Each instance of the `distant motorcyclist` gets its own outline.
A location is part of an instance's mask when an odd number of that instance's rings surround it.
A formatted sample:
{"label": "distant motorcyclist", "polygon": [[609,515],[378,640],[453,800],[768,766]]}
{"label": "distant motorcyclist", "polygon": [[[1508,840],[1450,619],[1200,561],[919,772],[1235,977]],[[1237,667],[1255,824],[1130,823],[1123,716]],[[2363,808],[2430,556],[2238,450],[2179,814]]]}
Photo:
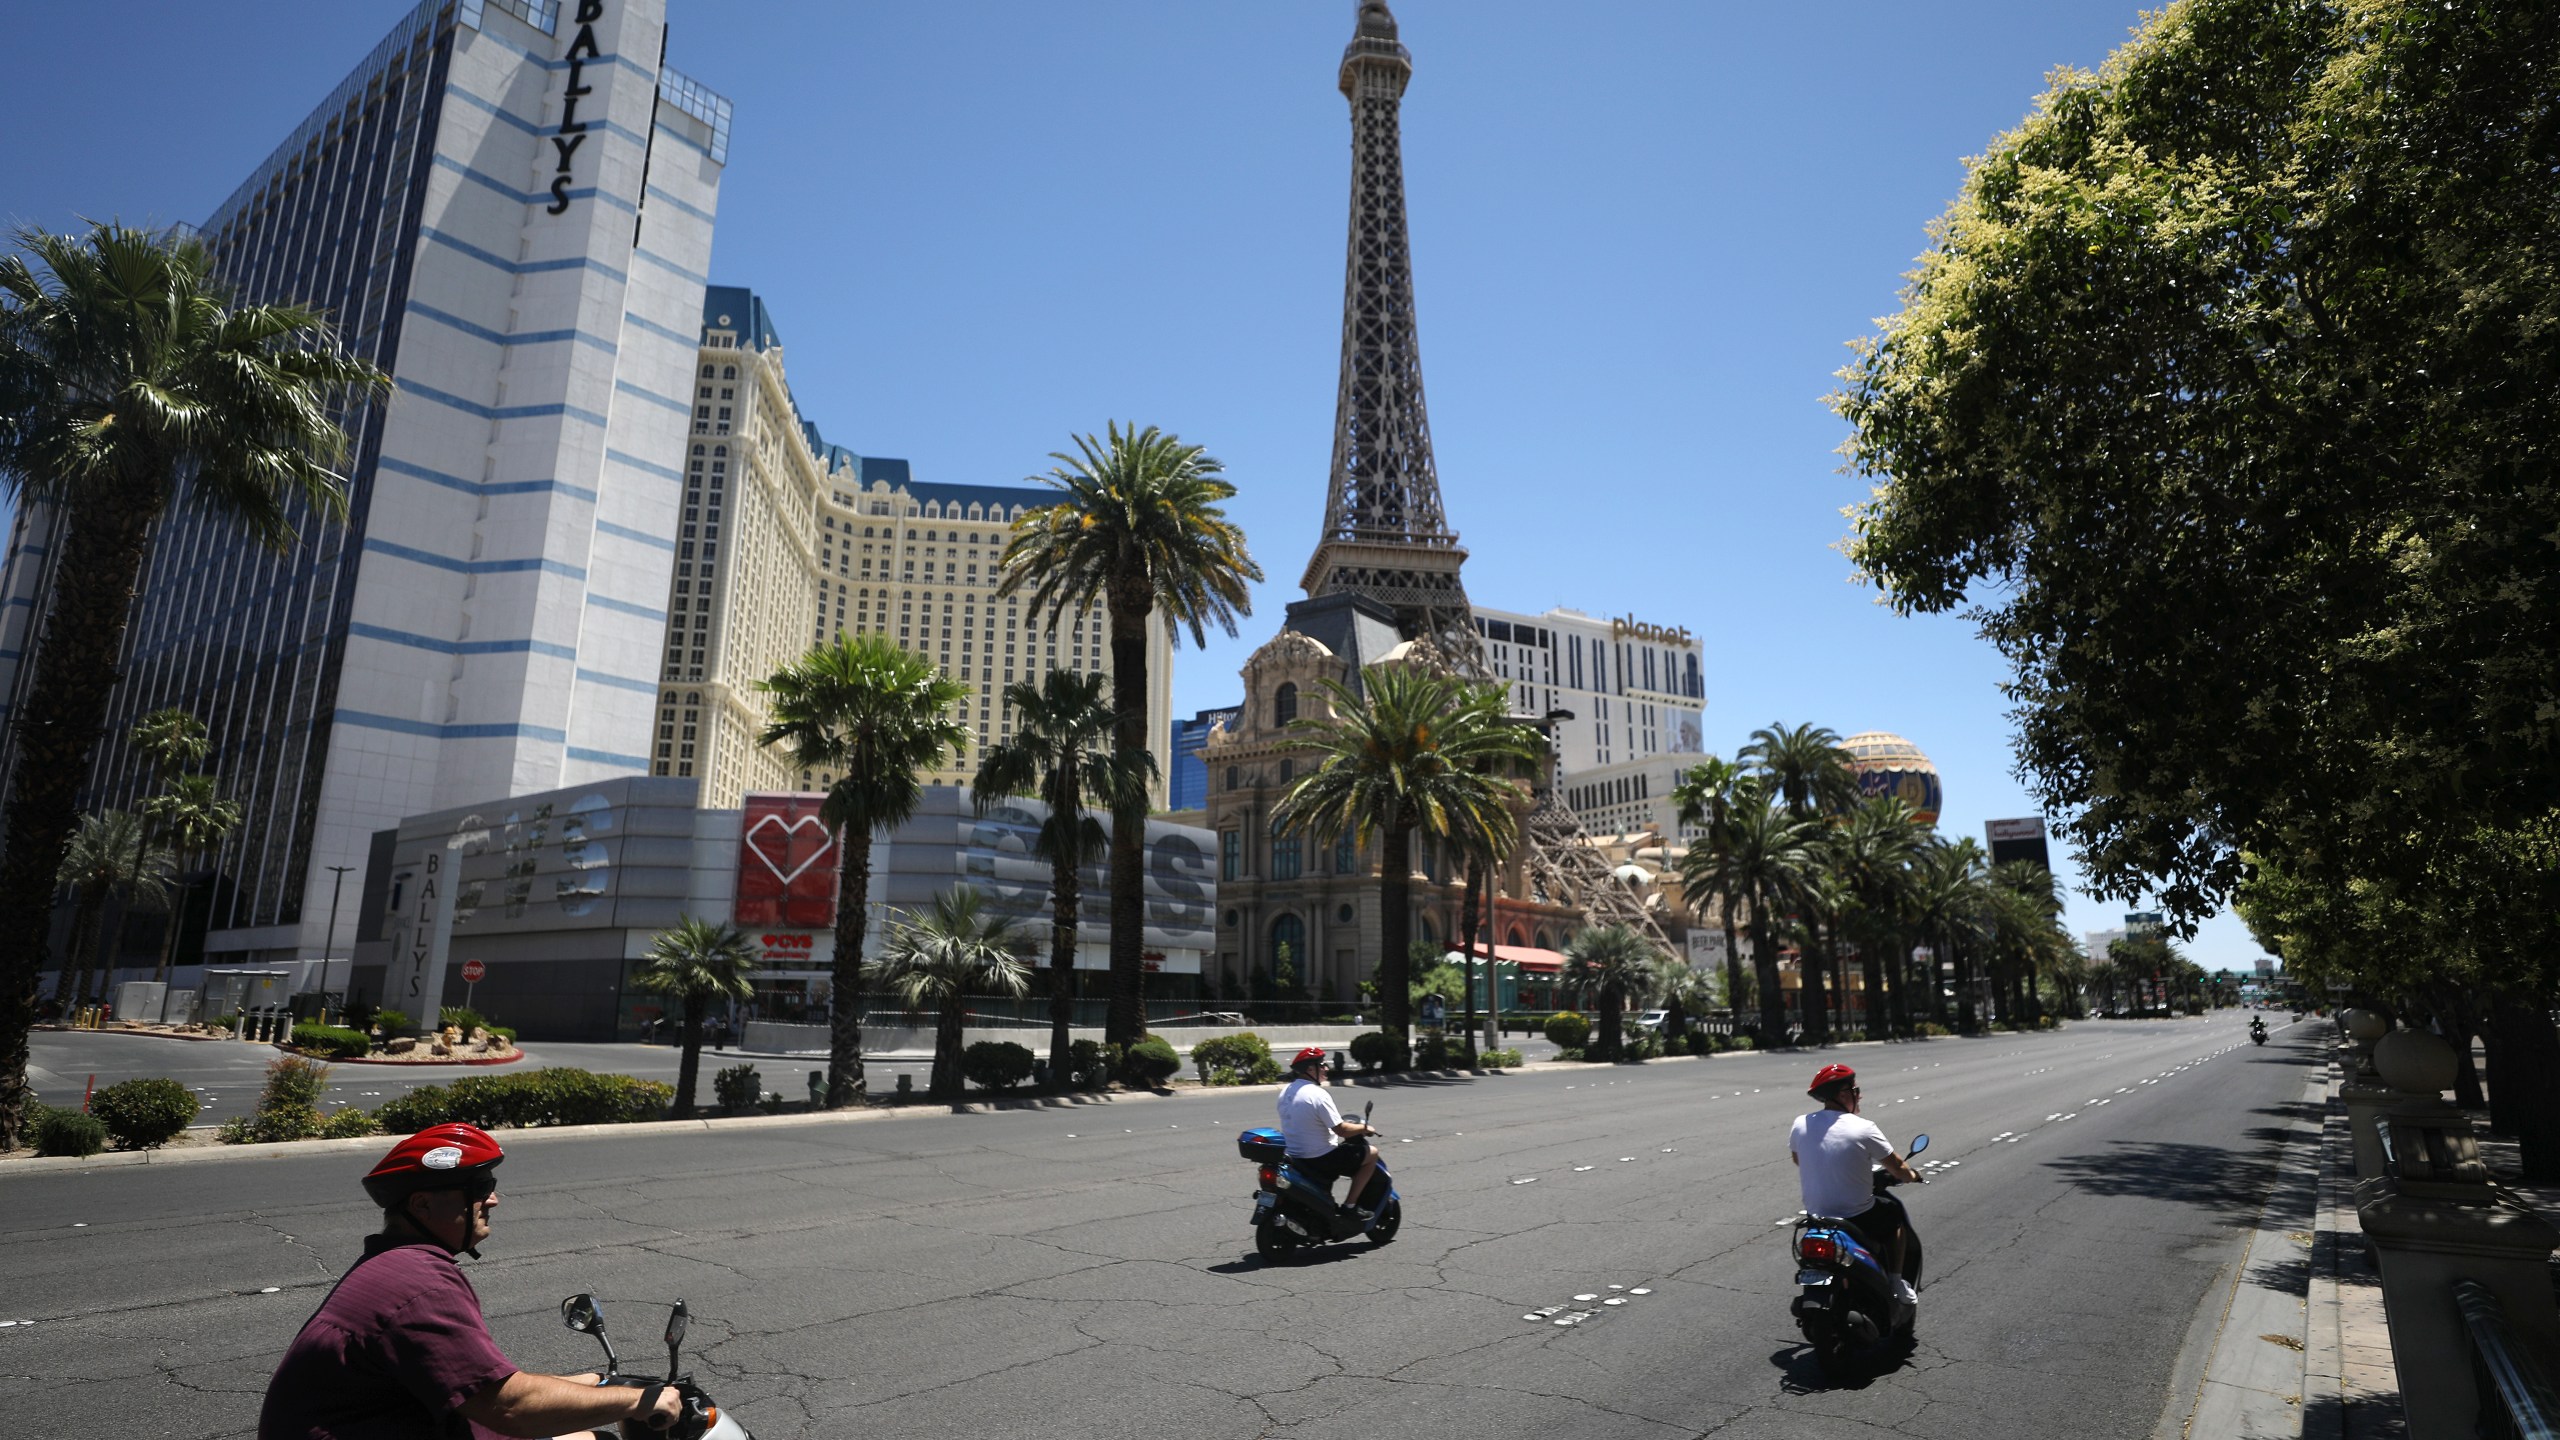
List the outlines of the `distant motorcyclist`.
{"label": "distant motorcyclist", "polygon": [[1361,1213],[1357,1203],[1380,1164],[1380,1153],[1368,1140],[1378,1132],[1362,1122],[1346,1120],[1324,1086],[1325,1049],[1310,1045],[1298,1051],[1288,1066],[1293,1078],[1279,1094],[1277,1106],[1286,1153],[1298,1174],[1327,1182],[1349,1175],[1353,1183],[1336,1209],[1345,1213]]}
{"label": "distant motorcyclist", "polygon": [[1892,1257],[1889,1267],[1904,1303],[1916,1303],[1916,1293],[1904,1277],[1908,1216],[1897,1198],[1876,1192],[1871,1169],[1879,1165],[1898,1182],[1922,1183],[1877,1125],[1858,1114],[1861,1093],[1854,1068],[1836,1063],[1821,1067],[1807,1093],[1824,1107],[1794,1120],[1789,1139],[1791,1159],[1798,1168],[1804,1208],[1812,1214],[1842,1219],[1873,1254]]}
{"label": "distant motorcyclist", "polygon": [[521,1371],[500,1352],[488,1332],[478,1298],[455,1259],[488,1238],[502,1148],[479,1128],[459,1122],[433,1126],[399,1142],[363,1180],[365,1191],[384,1212],[384,1223],[295,1338],[271,1379],[257,1429],[259,1440],[368,1440],[580,1436],[594,1427],[632,1419],[663,1429],[681,1417],[681,1395],[672,1385],[606,1385],[598,1375],[553,1376]]}

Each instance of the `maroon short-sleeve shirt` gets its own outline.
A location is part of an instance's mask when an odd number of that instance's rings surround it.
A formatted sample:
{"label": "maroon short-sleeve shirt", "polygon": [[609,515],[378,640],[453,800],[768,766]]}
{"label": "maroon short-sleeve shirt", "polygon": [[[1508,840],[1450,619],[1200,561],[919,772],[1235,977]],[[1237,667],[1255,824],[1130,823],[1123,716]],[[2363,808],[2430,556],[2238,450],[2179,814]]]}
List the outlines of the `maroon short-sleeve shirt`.
{"label": "maroon short-sleeve shirt", "polygon": [[496,1433],[471,1422],[457,1411],[479,1388],[517,1373],[489,1336],[477,1296],[451,1254],[433,1242],[399,1240],[379,1235],[368,1238],[364,1255],[338,1283],[291,1344],[271,1379],[257,1431],[260,1440],[492,1440]]}

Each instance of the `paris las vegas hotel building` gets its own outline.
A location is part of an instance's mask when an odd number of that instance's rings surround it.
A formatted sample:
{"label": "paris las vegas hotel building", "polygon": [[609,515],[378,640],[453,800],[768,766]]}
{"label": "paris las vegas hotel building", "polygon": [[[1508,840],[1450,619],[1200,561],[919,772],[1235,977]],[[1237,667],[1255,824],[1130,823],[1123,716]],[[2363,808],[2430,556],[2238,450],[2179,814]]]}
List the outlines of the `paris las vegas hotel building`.
{"label": "paris las vegas hotel building", "polygon": [[[839,632],[885,633],[970,687],[956,714],[980,742],[1009,733],[1001,688],[1050,667],[1108,671],[1097,616],[1041,628],[991,591],[1004,527],[1048,489],[916,483],[905,465],[829,446],[792,400],[773,321],[753,293],[710,284],[713,232],[730,145],[731,103],[671,68],[664,0],[421,0],[198,229],[222,277],[245,300],[297,299],[328,312],[344,345],[394,377],[390,395],[349,414],[351,515],[343,526],[306,522],[294,550],[272,554],[221,521],[181,508],[162,524],[139,588],[119,686],[85,803],[131,809],[153,781],[120,737],[145,712],[180,705],[207,721],[215,747],[206,764],[246,813],[193,891],[206,963],[314,968],[358,939],[354,917],[383,911],[382,839],[408,817],[637,776],[694,778],[703,808],[735,806],[742,791],[824,784],[753,744],[764,714],[753,682]],[[56,539],[50,514],[35,508],[16,517],[0,582],[0,726],[29,684]],[[1170,646],[1160,633],[1151,650],[1156,716],[1166,714]],[[115,966],[156,962],[150,926],[134,925]]]}

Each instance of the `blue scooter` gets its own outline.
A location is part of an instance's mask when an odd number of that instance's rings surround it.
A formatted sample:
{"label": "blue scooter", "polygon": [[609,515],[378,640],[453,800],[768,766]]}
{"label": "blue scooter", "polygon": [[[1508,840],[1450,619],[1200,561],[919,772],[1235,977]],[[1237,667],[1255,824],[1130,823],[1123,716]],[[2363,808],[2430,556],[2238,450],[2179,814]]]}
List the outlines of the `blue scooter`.
{"label": "blue scooter", "polygon": [[[1254,1229],[1257,1253],[1267,1260],[1278,1260],[1299,1249],[1365,1236],[1374,1246],[1392,1243],[1401,1225],[1401,1202],[1383,1158],[1357,1205],[1371,1213],[1366,1220],[1342,1214],[1335,1205],[1329,1180],[1302,1174],[1290,1163],[1280,1129],[1260,1127],[1242,1131],[1237,1142],[1242,1157],[1258,1165],[1258,1181],[1251,1223]],[[1362,1112],[1365,1125],[1374,1109],[1373,1101]]]}
{"label": "blue scooter", "polygon": [[[1800,1212],[1792,1223],[1791,1250],[1798,1267],[1796,1282],[1802,1289],[1790,1309],[1826,1376],[1836,1381],[1849,1377],[1861,1363],[1881,1353],[1887,1344],[1909,1338],[1916,1318],[1916,1307],[1902,1300],[1885,1260],[1870,1252],[1842,1218]],[[1915,1228],[1906,1228],[1902,1278],[1917,1289],[1922,1271],[1922,1247]],[[1881,1195],[1897,1182],[1879,1166],[1873,1172],[1874,1192]],[[1927,1134],[1916,1135],[1906,1158],[1916,1158],[1930,1144]]]}

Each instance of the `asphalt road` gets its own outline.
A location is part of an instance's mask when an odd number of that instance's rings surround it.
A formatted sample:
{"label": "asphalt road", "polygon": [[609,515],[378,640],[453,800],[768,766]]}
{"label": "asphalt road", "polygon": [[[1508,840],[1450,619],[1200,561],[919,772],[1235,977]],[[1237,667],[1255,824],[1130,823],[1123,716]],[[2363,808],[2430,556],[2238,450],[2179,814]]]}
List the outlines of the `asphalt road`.
{"label": "asphalt road", "polygon": [[[1270,1091],[1085,1101],[971,1116],[909,1110],[890,1120],[604,1137],[513,1135],[489,1258],[468,1264],[502,1347],[531,1369],[581,1370],[597,1352],[555,1318],[563,1293],[595,1291],[631,1355],[650,1356],[667,1299],[691,1301],[696,1373],[763,1440],[828,1436],[1573,1437],[2149,1437],[2193,1323],[2266,1190],[2273,1147],[2318,1058],[2303,1027],[2252,1050],[2236,1011],[2196,1022],[2087,1022],[2053,1034],[1839,1049],[1863,1074],[1867,1110],[1899,1144],[1928,1129],[1935,1184],[1905,1193],[1931,1259],[1914,1357],[1857,1388],[1826,1389],[1786,1315],[1793,1267],[1775,1222],[1798,1204],[1782,1137],[1817,1057],[1789,1054],[1368,1086],[1408,1210],[1399,1241],[1268,1268],[1249,1249],[1249,1174],[1232,1134],[1269,1116]],[[0,1171],[0,1320],[34,1321],[0,1328],[0,1391],[21,1430],[61,1437],[250,1434],[268,1369],[371,1226],[354,1181],[370,1156],[336,1150],[99,1170]],[[1576,1326],[1523,1317],[1556,1304],[1596,1313]]]}
{"label": "asphalt road", "polygon": [[[196,1092],[203,1106],[195,1125],[204,1129],[255,1110],[265,1068],[279,1053],[267,1044],[179,1039],[105,1031],[38,1031],[32,1036],[30,1077],[38,1098],[47,1104],[77,1109],[91,1082],[101,1088],[127,1078],[155,1076],[177,1079]],[[525,1045],[525,1059],[500,1067],[351,1064],[335,1065],[321,1104],[325,1113],[348,1105],[369,1110],[419,1085],[444,1083],[468,1075],[505,1074],[558,1065],[674,1082],[679,1072],[680,1050],[666,1044],[535,1042]],[[825,1071],[824,1056],[764,1056],[704,1048],[697,1081],[706,1105],[715,1073],[742,1060],[757,1064],[764,1088],[798,1101],[807,1094],[807,1074]],[[865,1075],[873,1094],[888,1096],[904,1073],[919,1092],[929,1084],[929,1056],[866,1056]],[[1513,1035],[1505,1040],[1531,1061],[1552,1058],[1554,1047],[1542,1038]],[[1044,1052],[1046,1031],[1028,1031],[1022,1043]]]}

